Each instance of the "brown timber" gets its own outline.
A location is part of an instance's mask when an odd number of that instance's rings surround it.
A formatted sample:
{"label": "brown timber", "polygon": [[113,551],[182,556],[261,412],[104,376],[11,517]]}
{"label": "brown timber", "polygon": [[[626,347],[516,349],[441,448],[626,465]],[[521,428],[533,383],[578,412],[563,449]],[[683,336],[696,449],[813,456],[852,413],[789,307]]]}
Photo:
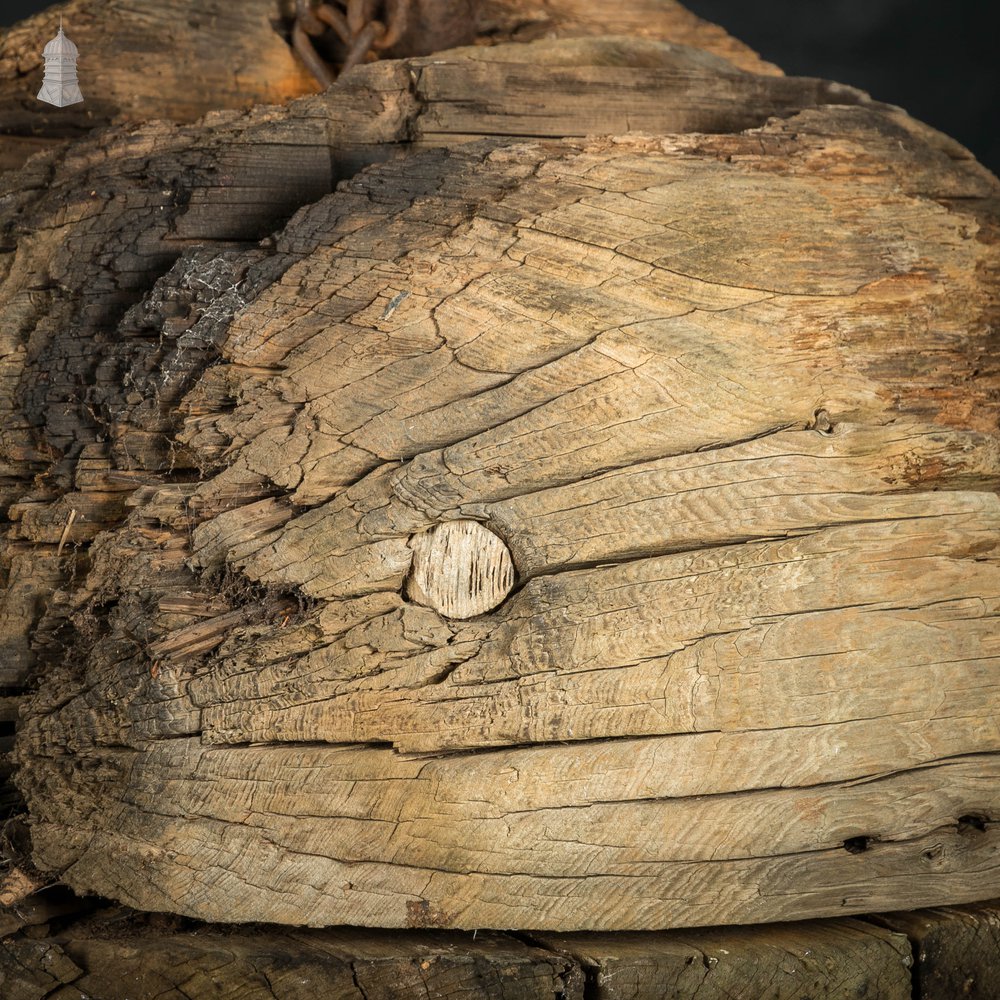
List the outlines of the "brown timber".
{"label": "brown timber", "polygon": [[[634,931],[725,923],[758,923],[962,903],[1000,894],[1000,780],[997,181],[951,140],[848,87],[742,68],[721,54],[662,41],[648,36],[537,38],[360,66],[331,91],[274,107],[114,128],[45,152],[0,180],[0,497],[5,511],[0,629],[7,686],[41,680],[22,710],[16,753],[38,867],[77,890],[201,919],[312,925]],[[429,552],[449,568],[432,574],[417,561]]]}

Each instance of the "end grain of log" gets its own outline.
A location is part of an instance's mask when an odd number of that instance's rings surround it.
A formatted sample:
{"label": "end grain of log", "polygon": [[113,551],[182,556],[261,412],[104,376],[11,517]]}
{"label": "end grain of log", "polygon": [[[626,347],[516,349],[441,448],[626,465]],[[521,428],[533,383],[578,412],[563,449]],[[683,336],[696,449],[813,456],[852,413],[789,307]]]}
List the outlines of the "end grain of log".
{"label": "end grain of log", "polygon": [[515,580],[515,572],[509,549],[500,538],[480,523],[467,520],[457,520],[443,523],[410,538],[409,545],[413,552],[412,570],[407,585],[407,595],[410,599],[432,607],[446,617],[458,619],[470,618],[496,608],[511,591]]}

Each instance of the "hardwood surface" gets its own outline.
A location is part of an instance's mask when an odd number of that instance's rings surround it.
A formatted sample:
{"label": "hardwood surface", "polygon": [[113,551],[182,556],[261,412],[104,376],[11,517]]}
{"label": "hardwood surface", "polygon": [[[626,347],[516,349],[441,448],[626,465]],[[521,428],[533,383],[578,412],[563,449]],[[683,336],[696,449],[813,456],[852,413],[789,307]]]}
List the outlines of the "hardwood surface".
{"label": "hardwood surface", "polygon": [[[39,867],[77,890],[202,919],[320,925],[601,930],[766,922],[958,903],[997,895],[1000,743],[997,388],[997,181],[950,140],[847,88],[744,72],[718,58],[651,41],[572,38],[363,66],[332,93],[180,127],[161,122],[110,130],[36,158],[4,179],[0,266],[0,487],[7,513],[1,622],[6,684],[44,679],[23,709],[16,753]],[[510,578],[472,618],[415,579],[422,538],[471,520],[510,555]],[[626,104],[651,135],[583,138],[617,123]],[[541,79],[549,82],[544,115],[528,107]]]}
{"label": "hardwood surface", "polygon": [[652,1000],[658,998],[721,1000],[744,997],[756,1000],[854,1000],[911,1000],[911,945],[903,934],[884,931],[864,921],[840,920],[741,928],[717,928],[661,933],[543,935],[536,942],[577,961],[586,974],[588,1000]]}
{"label": "hardwood surface", "polygon": [[[1000,905],[995,901],[967,907],[945,907],[909,912],[883,914],[878,918],[887,928],[906,934],[913,944],[914,959],[914,1000],[950,1000],[954,997],[989,1000],[1000,995]],[[970,816],[965,832],[973,836],[982,820]]]}
{"label": "hardwood surface", "polygon": [[[0,33],[0,170],[19,166],[35,151],[55,146],[106,124],[159,119],[188,123],[216,109],[247,109],[257,104],[279,104],[322,89],[288,44],[295,0],[242,0],[237,4],[214,0],[66,0]],[[413,0],[407,31],[389,57],[422,55],[475,41],[485,45],[507,40],[620,34],[677,43],[716,53],[740,69],[778,76],[780,71],[722,29],[699,18],[671,0],[621,0],[611,9],[573,0]],[[42,49],[57,31],[61,14],[67,34],[80,50],[78,70],[85,103],[58,110],[36,100],[43,73]]]}
{"label": "hardwood surface", "polygon": [[261,924],[237,930],[99,905],[84,916],[66,916],[66,899],[54,905],[26,902],[20,932],[0,923],[0,990],[6,1000],[215,1000],[226,996],[249,1000],[408,1000],[446,997],[525,1000],[729,1000],[733,997],[776,1000],[955,1000],[960,997],[995,998],[1000,977],[1000,940],[996,937],[996,904],[896,913],[863,919],[839,919],[750,927],[633,933],[501,934],[496,932],[390,931],[351,928],[296,930]]}

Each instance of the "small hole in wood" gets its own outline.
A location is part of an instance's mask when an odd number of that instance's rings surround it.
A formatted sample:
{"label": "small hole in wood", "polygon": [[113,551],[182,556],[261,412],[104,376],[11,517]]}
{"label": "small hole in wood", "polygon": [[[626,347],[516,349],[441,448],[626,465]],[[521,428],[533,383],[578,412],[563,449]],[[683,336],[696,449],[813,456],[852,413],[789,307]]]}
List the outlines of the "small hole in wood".
{"label": "small hole in wood", "polygon": [[957,824],[959,834],[966,835],[985,832],[987,823],[989,822],[988,818],[981,815],[973,814],[967,814],[958,818]]}
{"label": "small hole in wood", "polygon": [[845,840],[843,844],[844,849],[849,853],[854,854],[859,854],[868,850],[870,839],[868,836],[856,836]]}

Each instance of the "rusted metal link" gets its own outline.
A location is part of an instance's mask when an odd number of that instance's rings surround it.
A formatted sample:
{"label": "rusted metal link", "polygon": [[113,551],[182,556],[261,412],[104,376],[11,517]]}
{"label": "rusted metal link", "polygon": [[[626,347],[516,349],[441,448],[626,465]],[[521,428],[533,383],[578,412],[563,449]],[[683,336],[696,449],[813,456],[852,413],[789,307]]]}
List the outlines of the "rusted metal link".
{"label": "rusted metal link", "polygon": [[365,25],[374,18],[375,3],[371,0],[347,0],[347,21],[352,37],[358,37]]}
{"label": "rusted metal link", "polygon": [[397,44],[406,31],[408,25],[410,9],[412,0],[386,0],[385,24],[386,29],[383,35],[375,40],[375,48],[381,50],[387,49]]}
{"label": "rusted metal link", "polygon": [[341,72],[345,72],[364,61],[373,47],[376,37],[386,31],[380,22],[370,21],[359,31],[353,42],[348,55],[343,64]]}
{"label": "rusted metal link", "polygon": [[325,88],[331,86],[335,81],[336,77],[324,60],[320,57],[309,39],[305,19],[297,18],[292,27],[291,37],[293,48],[310,71]]}
{"label": "rusted metal link", "polygon": [[[318,53],[311,39],[321,37],[331,28],[347,50],[346,56],[340,67],[341,74],[397,44],[406,32],[412,0],[335,0],[336,4],[323,2],[313,7],[308,0],[296,0],[296,15],[292,30],[292,45],[307,67],[325,88],[335,83],[338,74]],[[382,17],[377,17],[381,9]]]}
{"label": "rusted metal link", "polygon": [[315,17],[329,25],[337,34],[345,45],[351,45],[351,35],[346,17],[342,12],[326,3],[321,3],[314,13]]}

